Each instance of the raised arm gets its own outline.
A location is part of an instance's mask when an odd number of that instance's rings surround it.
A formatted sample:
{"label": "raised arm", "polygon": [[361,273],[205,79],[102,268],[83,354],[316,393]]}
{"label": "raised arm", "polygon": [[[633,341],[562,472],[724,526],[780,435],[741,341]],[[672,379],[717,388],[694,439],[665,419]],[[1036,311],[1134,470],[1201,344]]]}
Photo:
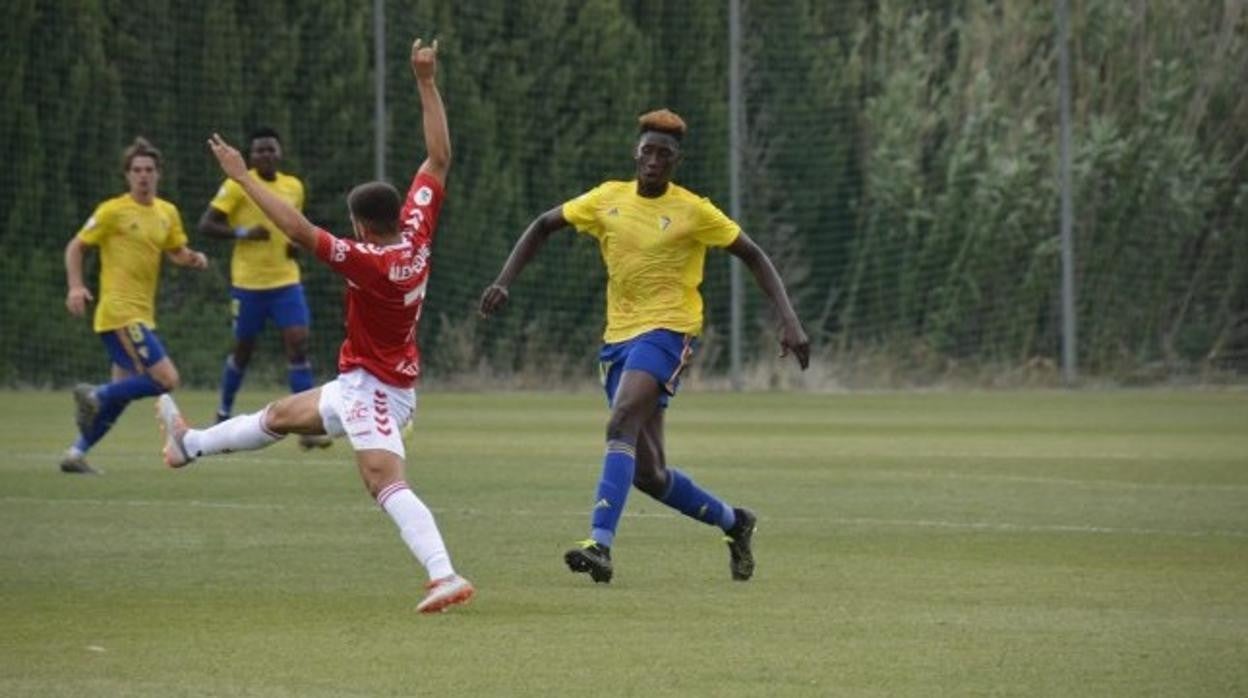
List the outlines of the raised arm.
{"label": "raised arm", "polygon": [[417,37],[412,46],[410,62],[416,80],[422,107],[422,123],[427,156],[418,170],[437,179],[440,184],[445,184],[445,178],[451,162],[451,148],[448,123],[443,103],[436,84],[437,54],[438,43],[436,38],[429,47],[422,47],[422,40]]}
{"label": "raised arm", "polygon": [[273,223],[293,242],[299,246],[309,250],[315,250],[317,235],[315,226],[298,210],[258,182],[248,171],[240,153],[226,142],[219,134],[214,133],[208,142],[222,169],[227,176],[239,183],[247,194]]}
{"label": "raised arm", "polygon": [[781,321],[780,343],[782,357],[792,352],[803,371],[807,368],[809,361],[809,340],[802,327],[785,289],[783,282],[767,254],[742,231],[726,250],[741,260],[750,270],[759,286],[769,298]]}
{"label": "raised arm", "polygon": [[559,206],[540,215],[530,223],[517,241],[496,280],[486,288],[480,299],[479,311],[482,317],[487,317],[502,308],[509,299],[509,286],[545,243],[552,233],[568,225]]}

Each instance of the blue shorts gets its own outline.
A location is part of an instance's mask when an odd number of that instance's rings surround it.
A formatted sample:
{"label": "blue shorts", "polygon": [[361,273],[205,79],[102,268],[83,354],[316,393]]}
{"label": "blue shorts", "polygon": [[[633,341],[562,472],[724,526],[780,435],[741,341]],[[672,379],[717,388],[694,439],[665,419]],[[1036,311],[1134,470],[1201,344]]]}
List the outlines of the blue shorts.
{"label": "blue shorts", "polygon": [[166,351],[155,332],[142,323],[134,323],[118,329],[98,333],[107,350],[113,364],[133,373],[141,373],[166,357]]}
{"label": "blue shorts", "polygon": [[695,336],[658,328],[625,341],[603,345],[599,355],[601,380],[607,396],[608,404],[612,404],[623,372],[627,370],[639,370],[651,374],[661,386],[660,405],[666,407],[670,397],[676,395],[681,375],[689,363],[699,343]]}
{"label": "blue shorts", "polygon": [[239,340],[247,340],[256,338],[263,329],[267,320],[271,319],[280,330],[292,327],[307,327],[310,322],[310,314],[302,285],[297,283],[288,286],[264,290],[249,290],[232,287],[231,292],[232,299],[231,308],[233,319],[234,337]]}

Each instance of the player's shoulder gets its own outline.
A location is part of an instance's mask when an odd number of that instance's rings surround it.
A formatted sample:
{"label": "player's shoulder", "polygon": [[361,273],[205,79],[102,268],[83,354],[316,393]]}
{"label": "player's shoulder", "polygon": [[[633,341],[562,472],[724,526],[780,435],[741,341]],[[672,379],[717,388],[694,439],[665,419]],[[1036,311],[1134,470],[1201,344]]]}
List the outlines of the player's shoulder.
{"label": "player's shoulder", "polygon": [[179,216],[179,211],[176,205],[172,202],[163,198],[157,197],[154,203],[161,212],[166,215]]}
{"label": "player's shoulder", "polygon": [[277,182],[281,187],[293,189],[302,190],[304,187],[302,180],[297,176],[288,172],[278,171],[276,174]]}
{"label": "player's shoulder", "polygon": [[672,181],[670,185],[669,195],[678,201],[685,202],[698,205],[704,202],[710,203],[708,198]]}
{"label": "player's shoulder", "polygon": [[577,197],[577,200],[586,199],[594,199],[602,201],[609,201],[630,195],[634,190],[633,182],[624,180],[608,180],[599,184]]}
{"label": "player's shoulder", "polygon": [[680,205],[689,207],[702,212],[711,213],[721,212],[718,206],[708,197],[673,182],[670,184],[671,190],[669,193],[670,199]]}
{"label": "player's shoulder", "polygon": [[128,193],[123,193],[104,200],[99,203],[96,208],[96,216],[114,213],[125,209],[136,204]]}

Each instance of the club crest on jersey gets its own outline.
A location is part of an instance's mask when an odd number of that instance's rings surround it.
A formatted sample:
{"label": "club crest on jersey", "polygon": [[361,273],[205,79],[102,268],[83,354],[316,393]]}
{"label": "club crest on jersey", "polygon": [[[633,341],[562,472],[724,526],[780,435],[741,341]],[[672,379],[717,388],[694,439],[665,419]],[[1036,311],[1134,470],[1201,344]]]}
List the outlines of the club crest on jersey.
{"label": "club crest on jersey", "polygon": [[659,226],[661,230],[666,231],[670,225],[672,221],[668,216],[662,215],[659,218]]}
{"label": "club crest on jersey", "polygon": [[433,195],[432,190],[427,186],[421,186],[415,193],[413,197],[415,203],[419,206],[426,206],[431,202]]}

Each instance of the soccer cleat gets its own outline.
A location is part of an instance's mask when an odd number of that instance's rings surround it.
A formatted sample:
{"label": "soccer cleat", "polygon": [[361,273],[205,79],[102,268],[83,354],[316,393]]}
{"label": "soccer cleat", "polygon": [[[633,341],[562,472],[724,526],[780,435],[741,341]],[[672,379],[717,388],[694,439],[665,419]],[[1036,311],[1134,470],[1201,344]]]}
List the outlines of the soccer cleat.
{"label": "soccer cleat", "polygon": [[754,572],[755,564],[751,546],[752,536],[757,527],[757,518],[751,511],[741,508],[734,508],[735,524],[726,534],[724,539],[728,546],[730,554],[730,568],[733,580],[741,581],[749,580]]}
{"label": "soccer cleat", "polygon": [[305,434],[299,436],[298,441],[299,446],[304,450],[323,449],[330,447],[333,443],[332,437],[325,435],[319,435]]}
{"label": "soccer cleat", "polygon": [[71,451],[67,451],[60,463],[60,468],[61,472],[71,474],[76,474],[97,475],[102,473],[91,466],[85,461],[85,457],[81,454],[75,455]]}
{"label": "soccer cleat", "polygon": [[194,459],[186,452],[183,442],[183,438],[188,429],[187,425],[172,397],[167,394],[161,394],[156,401],[157,418],[165,439],[162,454],[166,465],[171,468],[180,468],[190,463]]}
{"label": "soccer cleat", "polygon": [[219,424],[229,420],[231,417],[231,415],[218,409],[215,413],[215,424]]}
{"label": "soccer cleat", "polygon": [[85,383],[79,383],[73,390],[73,395],[76,407],[75,416],[76,424],[80,433],[85,436],[90,430],[99,411],[99,401],[95,394],[95,386]]}
{"label": "soccer cleat", "polygon": [[566,552],[564,556],[565,562],[571,571],[579,573],[588,573],[595,583],[609,583],[613,575],[613,571],[609,547],[602,545],[591,539],[579,543],[577,547]]}
{"label": "soccer cleat", "polygon": [[426,614],[446,611],[451,605],[466,604],[475,594],[475,589],[469,581],[461,576],[455,574],[428,582],[425,587],[427,592],[424,598],[417,606],[417,611]]}

